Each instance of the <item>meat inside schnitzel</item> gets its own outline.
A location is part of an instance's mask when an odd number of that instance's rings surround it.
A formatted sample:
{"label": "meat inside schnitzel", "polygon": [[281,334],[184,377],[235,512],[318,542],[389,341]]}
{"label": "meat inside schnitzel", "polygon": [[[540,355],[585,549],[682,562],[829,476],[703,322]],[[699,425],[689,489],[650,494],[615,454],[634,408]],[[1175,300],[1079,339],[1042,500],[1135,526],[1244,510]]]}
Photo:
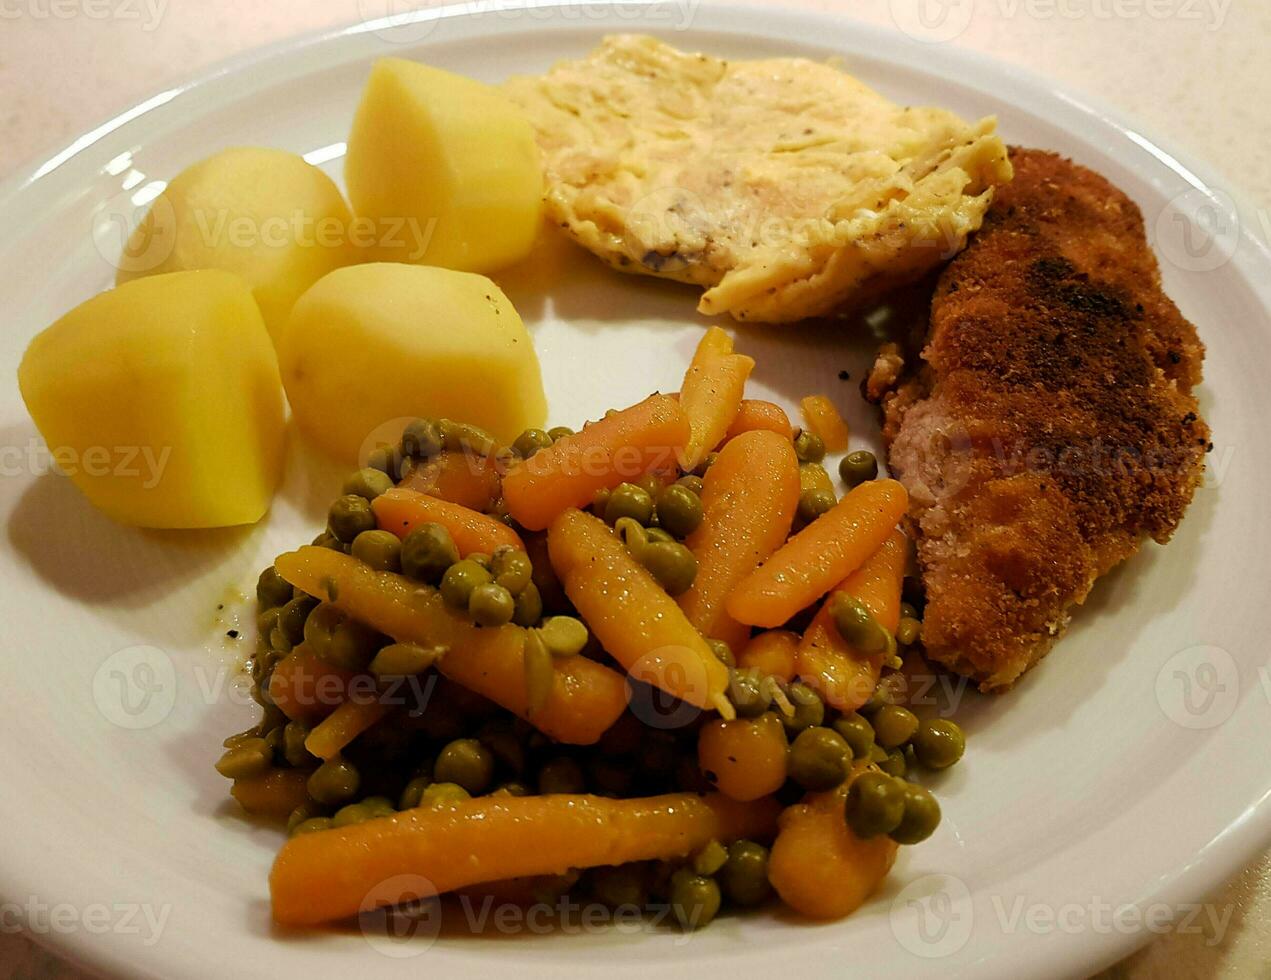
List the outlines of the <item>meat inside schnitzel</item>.
{"label": "meat inside schnitzel", "polygon": [[1052,153],[1014,148],[1015,179],[1000,189],[980,231],[939,277],[921,356],[886,350],[868,383],[868,395],[883,403],[890,467],[908,489],[926,595],[923,635],[928,657],[978,681],[983,690],[1004,689],[1045,655],[1100,576],[1137,551],[1146,536],[1165,543],[1174,532],[1201,479],[1210,436],[1192,391],[1201,379],[1203,348],[1194,329],[1163,291],[1137,206],[1102,177]]}

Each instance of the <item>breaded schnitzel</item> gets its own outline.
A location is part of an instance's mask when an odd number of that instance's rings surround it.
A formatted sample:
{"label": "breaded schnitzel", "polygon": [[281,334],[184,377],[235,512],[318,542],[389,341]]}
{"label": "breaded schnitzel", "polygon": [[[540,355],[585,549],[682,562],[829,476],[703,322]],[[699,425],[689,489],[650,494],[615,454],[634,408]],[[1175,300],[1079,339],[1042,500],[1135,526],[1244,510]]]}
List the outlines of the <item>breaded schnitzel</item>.
{"label": "breaded schnitzel", "polygon": [[836,67],[799,58],[732,61],[677,50],[647,35],[610,36],[585,59],[559,63],[543,76],[512,78],[504,87],[535,126],[545,162],[547,211],[574,240],[621,271],[657,276],[706,287],[698,311],[757,322],[786,322],[832,313],[927,273],[957,252],[981,221],[997,185],[1011,178],[1006,152],[992,118],[970,123],[943,109],[899,106]]}
{"label": "breaded schnitzel", "polygon": [[922,635],[928,657],[978,681],[983,691],[1003,689],[1044,656],[1099,577],[1136,551],[1146,536],[1165,543],[1176,528],[1201,479],[1210,435],[1192,392],[1201,379],[1203,348],[1194,329],[1163,291],[1138,207],[1104,178],[1050,152],[1014,148],[1015,180],[1001,189],[980,231],[938,278],[920,363],[912,354],[899,378],[896,348],[884,353],[868,383],[868,394],[883,403],[890,467],[911,493],[911,513],[927,598]]}

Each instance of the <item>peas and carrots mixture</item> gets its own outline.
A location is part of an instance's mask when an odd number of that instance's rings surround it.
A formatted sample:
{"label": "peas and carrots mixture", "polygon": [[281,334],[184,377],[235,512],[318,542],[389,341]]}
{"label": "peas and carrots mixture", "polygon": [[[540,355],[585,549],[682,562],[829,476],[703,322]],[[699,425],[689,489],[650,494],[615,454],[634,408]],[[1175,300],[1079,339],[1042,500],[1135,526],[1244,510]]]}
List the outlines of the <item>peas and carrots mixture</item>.
{"label": "peas and carrots mixture", "polygon": [[[809,918],[840,918],[868,899],[891,867],[898,847],[926,840],[941,820],[939,803],[913,777],[957,763],[965,748],[961,729],[945,718],[920,719],[897,694],[906,658],[920,658],[921,613],[901,598],[909,544],[896,526],[907,503],[899,483],[881,479],[871,454],[851,452],[838,467],[849,492],[840,500],[824,465],[824,437],[791,426],[779,407],[742,398],[752,364],[715,328],[704,337],[679,396],[656,395],[576,431],[529,429],[506,448],[478,428],[444,419],[419,419],[346,481],[314,543],[281,555],[258,578],[259,642],[250,669],[262,721],[228,740],[218,766],[244,810],[286,822],[289,835],[270,877],[274,917],[282,924],[308,926],[356,915],[377,883],[404,873],[423,877],[440,892],[481,888],[513,892],[524,879],[609,905],[668,906],[683,929],[700,929],[725,909],[755,907],[774,895]],[[834,419],[816,402],[804,411],[830,433]]]}

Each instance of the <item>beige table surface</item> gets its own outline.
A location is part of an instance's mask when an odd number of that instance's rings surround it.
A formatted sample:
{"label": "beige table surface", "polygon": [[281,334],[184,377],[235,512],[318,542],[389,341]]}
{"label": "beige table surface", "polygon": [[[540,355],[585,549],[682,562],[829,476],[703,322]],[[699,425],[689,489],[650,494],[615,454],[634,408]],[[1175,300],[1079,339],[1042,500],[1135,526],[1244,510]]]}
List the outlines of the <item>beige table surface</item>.
{"label": "beige table surface", "polygon": [[[1092,94],[1138,119],[1147,131],[1206,160],[1264,215],[1271,204],[1271,3],[1266,0],[925,0],[937,14],[944,3],[953,23],[967,25],[950,41],[1026,67],[1070,88]],[[230,55],[262,44],[358,21],[368,15],[425,6],[431,0],[0,0],[0,180],[38,156],[47,155],[111,114]],[[1228,924],[1220,936],[1207,932],[1168,933],[1104,975],[1121,978],[1271,978],[1271,857],[1268,853],[1207,900]],[[83,976],[19,934],[0,932],[0,980],[59,980]],[[781,0],[781,4],[833,11],[868,22],[917,30],[913,0]],[[685,0],[685,9],[696,10],[697,0]]]}

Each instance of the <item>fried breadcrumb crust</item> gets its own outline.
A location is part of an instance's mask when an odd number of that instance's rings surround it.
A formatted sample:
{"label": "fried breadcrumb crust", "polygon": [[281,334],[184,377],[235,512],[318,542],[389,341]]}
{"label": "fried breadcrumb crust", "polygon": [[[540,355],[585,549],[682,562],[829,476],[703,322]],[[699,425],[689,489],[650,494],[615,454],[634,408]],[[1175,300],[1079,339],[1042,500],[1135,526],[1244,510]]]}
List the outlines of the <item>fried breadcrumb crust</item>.
{"label": "fried breadcrumb crust", "polygon": [[1176,528],[1201,479],[1210,434],[1191,391],[1200,382],[1204,349],[1193,328],[1163,291],[1138,207],[1100,175],[1047,151],[1012,149],[1015,179],[1000,190],[980,232],[938,279],[920,363],[894,386],[896,349],[889,350],[866,390],[883,403],[890,467],[912,493],[911,515],[927,596],[923,635],[928,657],[972,678],[986,691],[1004,689],[1046,654],[1098,577],[1135,552],[1146,536],[1165,543]]}

